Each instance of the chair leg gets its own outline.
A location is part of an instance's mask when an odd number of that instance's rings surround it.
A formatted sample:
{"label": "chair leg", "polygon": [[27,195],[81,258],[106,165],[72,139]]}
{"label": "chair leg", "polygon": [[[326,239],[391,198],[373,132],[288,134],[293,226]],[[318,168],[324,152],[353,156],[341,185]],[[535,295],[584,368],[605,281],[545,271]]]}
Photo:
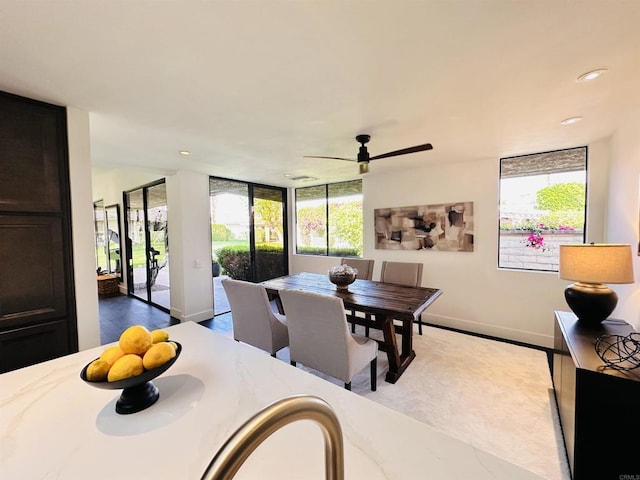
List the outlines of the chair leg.
{"label": "chair leg", "polygon": [[372,360],[370,365],[371,369],[371,377],[370,381],[371,385],[371,390],[376,392],[377,388],[377,357]]}
{"label": "chair leg", "polygon": [[345,383],[344,388],[347,390],[351,391],[351,382],[347,382],[349,383]]}
{"label": "chair leg", "polygon": [[418,320],[419,331],[419,335],[422,335],[423,334],[422,330],[422,326],[423,324],[421,320]]}
{"label": "chair leg", "polygon": [[351,325],[351,329],[352,333],[355,333],[356,325],[354,321]]}
{"label": "chair leg", "polygon": [[371,315],[369,314],[365,314],[365,318],[367,323],[365,326],[365,337],[369,338],[370,329],[368,324],[371,320]]}
{"label": "chair leg", "polygon": [[292,366],[296,367],[297,363],[296,365],[296,361],[291,360],[290,363]]}
{"label": "chair leg", "polygon": [[270,355],[272,356],[270,357],[277,358],[276,355],[276,353],[274,353]]}

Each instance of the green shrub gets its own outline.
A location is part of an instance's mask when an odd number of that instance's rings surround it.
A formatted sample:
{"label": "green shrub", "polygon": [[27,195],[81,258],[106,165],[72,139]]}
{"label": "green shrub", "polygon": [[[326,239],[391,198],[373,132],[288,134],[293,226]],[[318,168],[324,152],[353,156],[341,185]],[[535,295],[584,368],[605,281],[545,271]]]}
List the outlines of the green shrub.
{"label": "green shrub", "polygon": [[296,251],[296,253],[300,254],[311,255],[321,255],[326,256],[327,252],[326,247],[322,247],[306,246],[298,245]]}
{"label": "green shrub", "polygon": [[514,223],[510,220],[506,220],[502,219],[500,220],[499,229],[502,230],[511,230],[515,228]]}
{"label": "green shrub", "polygon": [[[230,246],[220,248],[217,252],[217,260],[226,275],[234,279],[248,281],[252,281],[250,267],[251,263],[250,248],[244,244],[240,246]],[[258,273],[255,279],[258,282],[268,279],[284,275],[288,272],[283,271],[283,250],[281,245],[277,244],[262,243],[256,245],[256,269]]]}
{"label": "green shrub", "polygon": [[220,248],[217,252],[217,260],[225,274],[234,279],[243,280],[249,280],[250,266],[250,254],[248,246],[231,246]]}
{"label": "green shrub", "polygon": [[233,239],[233,234],[229,228],[222,224],[211,224],[212,241],[228,241]]}
{"label": "green shrub", "polygon": [[361,257],[362,251],[356,247],[347,247],[343,248],[330,248],[329,254],[330,256],[345,257]]}
{"label": "green shrub", "polygon": [[566,210],[562,211],[552,211],[544,214],[540,217],[539,222],[544,224],[546,229],[552,229],[557,230],[568,227],[578,230],[582,230],[584,227],[584,210]]}
{"label": "green shrub", "polygon": [[[349,257],[360,257],[362,253],[358,247],[346,247],[342,248],[330,248],[329,254],[330,256]],[[298,245],[295,253],[307,255],[312,255],[327,256],[327,251],[325,247],[302,246]]]}

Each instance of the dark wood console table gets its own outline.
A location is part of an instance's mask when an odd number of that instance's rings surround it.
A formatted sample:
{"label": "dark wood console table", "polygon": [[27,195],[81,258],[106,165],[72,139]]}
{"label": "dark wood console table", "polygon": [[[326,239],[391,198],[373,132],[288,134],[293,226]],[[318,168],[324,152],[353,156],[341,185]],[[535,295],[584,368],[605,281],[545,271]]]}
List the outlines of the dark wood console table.
{"label": "dark wood console table", "polygon": [[640,478],[640,368],[629,371],[619,371],[604,367],[604,363],[595,351],[595,341],[601,335],[627,335],[635,330],[629,325],[615,320],[607,320],[597,327],[587,327],[578,323],[574,313],[555,311],[553,382],[571,472],[574,480],[618,480],[628,478]]}

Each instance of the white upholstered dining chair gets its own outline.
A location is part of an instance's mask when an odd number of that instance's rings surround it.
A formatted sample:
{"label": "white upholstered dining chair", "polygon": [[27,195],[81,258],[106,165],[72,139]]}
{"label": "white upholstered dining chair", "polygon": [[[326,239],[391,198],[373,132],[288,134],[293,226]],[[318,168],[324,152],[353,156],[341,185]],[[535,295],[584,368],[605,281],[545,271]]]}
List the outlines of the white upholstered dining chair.
{"label": "white upholstered dining chair", "polygon": [[[357,269],[358,272],[356,276],[357,279],[372,280],[373,275],[374,261],[373,259],[365,259],[349,257],[343,257],[341,260],[341,265],[348,265]],[[356,312],[352,310],[350,313],[354,320],[358,318],[358,316]],[[355,333],[356,322],[354,321],[351,325],[351,329],[352,333]],[[366,321],[370,321],[370,315],[366,313],[365,317]]]}
{"label": "white upholstered dining chair", "polygon": [[[423,263],[403,262],[399,262],[383,261],[381,271],[380,281],[386,283],[390,283],[402,285],[419,287],[422,283]],[[421,318],[415,321],[418,325],[419,334],[422,335],[422,323]]]}
{"label": "white upholstered dining chair", "polygon": [[264,287],[258,284],[226,278],[221,281],[231,308],[234,340],[246,343],[266,351],[275,357],[277,351],[289,345],[289,339],[287,325],[285,316],[274,312],[271,305]]}
{"label": "white upholstered dining chair", "polygon": [[343,381],[346,389],[351,390],[351,380],[368,364],[370,365],[371,390],[375,392],[377,384],[377,356],[378,346],[376,341],[362,336],[352,335],[349,331],[342,298],[297,290],[281,290],[279,293],[287,319],[289,331],[291,364],[295,366],[297,362]]}
{"label": "white upholstered dining chair", "polygon": [[374,264],[374,260],[370,259],[353,258],[349,257],[345,257],[341,259],[341,265],[348,265],[357,269],[358,273],[356,277],[357,279],[372,280]]}

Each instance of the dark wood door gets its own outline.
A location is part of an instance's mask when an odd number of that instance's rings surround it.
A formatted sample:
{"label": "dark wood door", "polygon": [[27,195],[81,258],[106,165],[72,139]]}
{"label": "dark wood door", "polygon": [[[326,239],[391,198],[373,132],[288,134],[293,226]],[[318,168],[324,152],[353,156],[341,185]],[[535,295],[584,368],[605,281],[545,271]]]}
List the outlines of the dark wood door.
{"label": "dark wood door", "polygon": [[4,372],[77,351],[77,330],[71,248],[71,225],[66,125],[66,112],[63,108],[0,92],[0,372]]}

